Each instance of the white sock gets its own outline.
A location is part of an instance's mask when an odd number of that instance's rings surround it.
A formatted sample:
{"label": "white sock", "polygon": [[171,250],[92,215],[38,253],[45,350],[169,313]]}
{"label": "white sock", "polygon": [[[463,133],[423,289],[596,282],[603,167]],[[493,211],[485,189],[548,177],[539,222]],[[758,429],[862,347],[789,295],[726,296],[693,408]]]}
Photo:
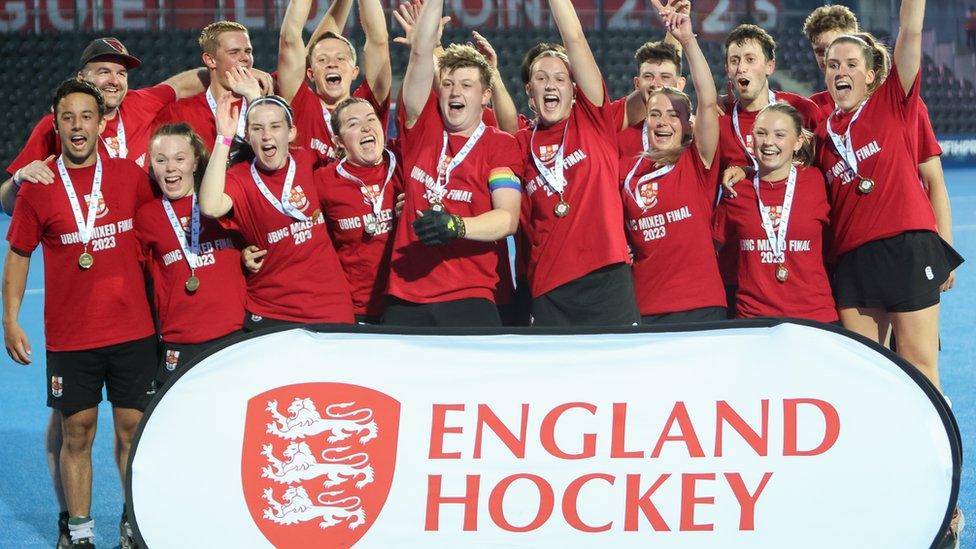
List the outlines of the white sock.
{"label": "white sock", "polygon": [[90,518],[85,522],[78,524],[73,524],[71,521],[81,517],[72,517],[69,521],[69,525],[68,525],[71,541],[75,542],[82,539],[90,538],[94,538],[94,534],[93,530],[94,526],[94,520]]}

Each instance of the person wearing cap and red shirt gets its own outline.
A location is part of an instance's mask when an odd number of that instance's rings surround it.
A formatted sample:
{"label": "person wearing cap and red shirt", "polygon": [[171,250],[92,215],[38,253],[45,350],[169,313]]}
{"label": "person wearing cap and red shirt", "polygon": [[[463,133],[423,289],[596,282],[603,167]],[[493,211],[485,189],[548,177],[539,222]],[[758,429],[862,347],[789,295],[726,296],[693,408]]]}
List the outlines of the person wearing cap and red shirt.
{"label": "person wearing cap and red shirt", "polygon": [[[192,69],[176,75],[152,87],[134,90],[128,89],[128,71],[140,66],[141,61],[130,53],[118,38],[104,37],[93,40],[82,53],[77,78],[92,83],[104,96],[107,108],[105,128],[100,135],[99,151],[104,155],[129,159],[144,167],[149,136],[155,125],[154,120],[160,111],[179,99],[202,92],[207,74],[203,69]],[[54,180],[53,160],[61,151],[61,144],[56,134],[52,114],[48,113],[39,120],[21,151],[6,169],[12,177],[0,185],[0,203],[7,214],[12,212],[17,191],[22,182],[51,184]]]}

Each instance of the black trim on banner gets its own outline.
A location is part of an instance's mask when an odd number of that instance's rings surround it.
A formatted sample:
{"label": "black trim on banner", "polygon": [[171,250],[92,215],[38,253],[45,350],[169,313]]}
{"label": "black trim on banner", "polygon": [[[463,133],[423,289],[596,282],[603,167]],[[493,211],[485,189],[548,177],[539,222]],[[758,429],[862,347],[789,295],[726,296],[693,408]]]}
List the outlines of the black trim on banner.
{"label": "black trim on banner", "polygon": [[[948,436],[953,462],[952,484],[949,501],[942,524],[929,549],[937,549],[948,527],[956,507],[960,489],[963,448],[958,424],[941,392],[916,368],[896,353],[872,340],[836,325],[802,319],[769,317],[685,324],[666,324],[647,326],[546,328],[530,327],[472,328],[446,328],[343,324],[316,324],[301,326],[284,326],[240,334],[226,340],[202,353],[173,375],[156,394],[144,413],[131,444],[127,462],[127,471],[132,471],[132,464],[144,429],[156,405],[179,379],[194,366],[216,353],[237,343],[266,335],[292,330],[303,330],[319,333],[349,333],[418,336],[562,335],[590,335],[687,332],[759,328],[771,328],[784,324],[793,324],[816,328],[842,335],[868,346],[898,366],[922,389],[938,412]],[[125,479],[125,498],[129,520],[139,547],[148,547],[139,530],[133,505],[131,475]]]}

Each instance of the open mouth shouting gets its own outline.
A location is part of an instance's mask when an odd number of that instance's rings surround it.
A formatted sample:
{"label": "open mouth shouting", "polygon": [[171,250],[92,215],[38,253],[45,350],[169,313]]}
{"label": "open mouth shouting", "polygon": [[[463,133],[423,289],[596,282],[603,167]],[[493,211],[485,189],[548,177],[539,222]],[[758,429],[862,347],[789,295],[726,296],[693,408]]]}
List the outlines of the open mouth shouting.
{"label": "open mouth shouting", "polygon": [[371,135],[367,135],[360,139],[359,142],[360,147],[362,148],[364,152],[373,152],[376,150],[377,140],[375,136]]}
{"label": "open mouth shouting", "polygon": [[739,77],[734,80],[739,94],[741,95],[748,91],[751,80],[745,77]]}
{"label": "open mouth shouting", "polygon": [[552,112],[556,111],[559,107],[560,103],[560,99],[558,95],[552,93],[543,95],[543,107],[546,112]]}
{"label": "open mouth shouting", "polygon": [[332,72],[326,74],[324,78],[325,83],[327,87],[332,88],[339,87],[342,83],[342,76],[338,73]]}
{"label": "open mouth shouting", "polygon": [[853,86],[852,82],[846,79],[836,79],[834,82],[834,88],[838,99],[843,100],[848,98],[852,92]]}
{"label": "open mouth shouting", "polygon": [[460,101],[453,100],[448,102],[449,112],[453,115],[459,115],[463,113],[465,107],[464,103]]}
{"label": "open mouth shouting", "polygon": [[667,148],[671,146],[675,133],[673,129],[669,127],[661,127],[656,129],[652,133],[652,139],[657,148]]}
{"label": "open mouth shouting", "polygon": [[263,159],[267,162],[273,160],[276,156],[278,151],[278,147],[273,143],[263,143],[260,148],[260,154]]}
{"label": "open mouth shouting", "polygon": [[177,194],[182,190],[183,184],[183,178],[181,174],[167,175],[163,180],[164,185],[163,186],[166,194]]}
{"label": "open mouth shouting", "polygon": [[775,160],[779,157],[782,152],[780,148],[773,145],[763,145],[760,149],[760,160],[765,164],[773,164]]}
{"label": "open mouth shouting", "polygon": [[70,142],[74,149],[80,151],[84,149],[88,143],[88,137],[83,134],[76,133],[71,135]]}

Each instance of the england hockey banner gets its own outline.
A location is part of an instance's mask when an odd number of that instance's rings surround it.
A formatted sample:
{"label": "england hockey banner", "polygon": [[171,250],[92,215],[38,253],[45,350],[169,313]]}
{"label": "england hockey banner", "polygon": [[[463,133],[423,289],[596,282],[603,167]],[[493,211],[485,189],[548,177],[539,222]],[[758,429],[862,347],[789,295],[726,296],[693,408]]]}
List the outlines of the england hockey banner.
{"label": "england hockey banner", "polygon": [[832,326],[760,320],[706,325],[689,331],[651,331],[642,327],[611,333],[506,332],[437,334],[376,328],[322,327],[253,335],[217,350],[168,384],[146,412],[131,453],[127,495],[138,536],[148,548],[229,547],[581,547],[623,546],[752,548],[757,547],[929,547],[946,525],[958,493],[961,454],[958,431],[945,402],[914,368],[884,349]]}

